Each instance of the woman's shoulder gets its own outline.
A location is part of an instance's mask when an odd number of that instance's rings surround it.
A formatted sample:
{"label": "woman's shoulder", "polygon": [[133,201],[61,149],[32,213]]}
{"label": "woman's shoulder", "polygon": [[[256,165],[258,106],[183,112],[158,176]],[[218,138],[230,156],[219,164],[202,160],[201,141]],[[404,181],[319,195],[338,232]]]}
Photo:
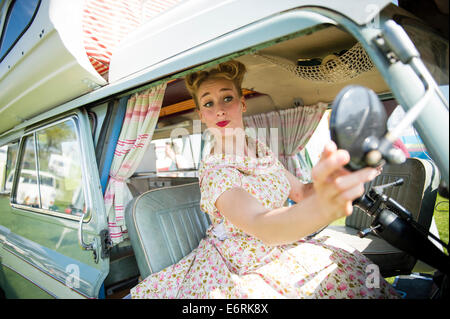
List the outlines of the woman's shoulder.
{"label": "woman's shoulder", "polygon": [[239,173],[238,167],[235,163],[227,161],[225,158],[221,159],[221,156],[209,155],[202,160],[200,164],[198,173],[200,185],[205,177],[213,178],[211,177],[225,177],[234,175]]}

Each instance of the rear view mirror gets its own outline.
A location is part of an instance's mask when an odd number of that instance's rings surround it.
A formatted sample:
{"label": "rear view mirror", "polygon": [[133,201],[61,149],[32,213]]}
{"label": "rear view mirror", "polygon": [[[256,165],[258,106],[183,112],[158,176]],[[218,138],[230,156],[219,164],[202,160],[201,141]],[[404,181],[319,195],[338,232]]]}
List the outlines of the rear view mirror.
{"label": "rear view mirror", "polygon": [[378,98],[375,92],[362,86],[351,85],[344,88],[337,96],[333,103],[330,124],[331,137],[338,147],[338,148],[345,149],[349,152],[351,158],[346,168],[353,171],[368,166],[374,167],[383,163],[383,154],[377,151],[380,145],[380,142],[387,132],[387,116],[383,105]]}

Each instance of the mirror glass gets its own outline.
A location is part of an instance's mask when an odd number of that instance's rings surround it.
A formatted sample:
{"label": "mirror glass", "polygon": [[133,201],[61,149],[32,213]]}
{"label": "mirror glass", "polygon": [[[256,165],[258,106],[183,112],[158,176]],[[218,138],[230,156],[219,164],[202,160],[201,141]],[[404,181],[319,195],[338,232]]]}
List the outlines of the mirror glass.
{"label": "mirror glass", "polygon": [[332,140],[335,142],[338,148],[345,149],[350,153],[351,159],[346,168],[353,171],[367,166],[365,160],[365,156],[368,151],[377,147],[380,139],[387,132],[387,117],[384,107],[375,92],[367,88],[361,86],[351,85],[342,89],[335,99],[332,105],[332,111],[330,119],[330,131]]}

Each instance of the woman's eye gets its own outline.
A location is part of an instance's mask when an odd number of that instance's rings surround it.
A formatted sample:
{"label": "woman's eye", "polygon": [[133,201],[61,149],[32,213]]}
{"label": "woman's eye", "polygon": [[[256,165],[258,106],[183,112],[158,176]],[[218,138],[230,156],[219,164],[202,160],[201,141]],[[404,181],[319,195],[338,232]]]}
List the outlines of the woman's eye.
{"label": "woman's eye", "polygon": [[203,104],[203,106],[209,108],[207,107],[212,107],[213,105],[213,103],[211,102],[207,102]]}
{"label": "woman's eye", "polygon": [[234,99],[233,98],[232,96],[228,96],[224,98],[224,101],[226,102],[230,102]]}

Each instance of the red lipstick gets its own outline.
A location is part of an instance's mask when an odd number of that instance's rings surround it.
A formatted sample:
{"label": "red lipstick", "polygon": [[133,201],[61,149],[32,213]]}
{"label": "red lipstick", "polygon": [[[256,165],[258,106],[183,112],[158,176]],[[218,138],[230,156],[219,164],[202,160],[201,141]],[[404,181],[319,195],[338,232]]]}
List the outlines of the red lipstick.
{"label": "red lipstick", "polygon": [[231,121],[219,121],[221,122],[217,122],[216,125],[220,127],[224,127]]}

